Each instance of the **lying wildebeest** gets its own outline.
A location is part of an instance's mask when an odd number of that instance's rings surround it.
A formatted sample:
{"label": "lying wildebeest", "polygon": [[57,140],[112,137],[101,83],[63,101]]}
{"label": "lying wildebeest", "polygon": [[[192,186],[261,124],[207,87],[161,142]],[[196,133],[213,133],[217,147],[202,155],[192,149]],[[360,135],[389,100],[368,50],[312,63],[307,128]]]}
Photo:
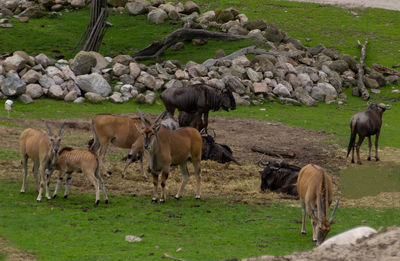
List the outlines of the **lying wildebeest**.
{"label": "lying wildebeest", "polygon": [[[216,111],[221,108],[227,111],[236,109],[236,103],[231,91],[229,88],[218,89],[202,83],[200,84],[195,84],[182,88],[174,87],[167,89],[161,94],[161,98],[169,114],[173,115],[175,110],[184,111],[195,115],[192,122],[188,125],[179,123],[180,127],[191,126],[199,130],[205,128],[207,132],[208,120],[208,114],[210,110]],[[198,126],[199,124],[198,118],[202,116],[204,117],[203,126]]]}
{"label": "lying wildebeest", "polygon": [[257,165],[265,169],[260,171],[261,177],[261,191],[268,189],[274,192],[283,193],[294,196],[294,197],[298,198],[297,184],[298,174],[301,168],[297,166],[288,164],[282,161],[269,161],[263,162],[261,158]]}
{"label": "lying wildebeest", "polygon": [[144,139],[144,149],[148,152],[149,158],[149,167],[153,177],[153,193],[152,202],[155,203],[158,197],[158,176],[160,171],[162,172],[161,183],[161,194],[160,203],[165,203],[165,187],[171,165],[179,165],[182,176],[182,183],[180,189],[174,198],[178,199],[181,197],[189,177],[187,166],[187,162],[190,158],[194,167],[194,171],[197,182],[196,195],[196,199],[200,199],[200,177],[201,167],[200,169],[202,141],[200,133],[196,129],[189,127],[183,128],[179,128],[175,130],[169,130],[157,122],[166,112],[159,115],[151,127],[145,125],[145,121],[140,112],[139,113],[142,119],[142,126],[138,128],[142,134]]}
{"label": "lying wildebeest", "polygon": [[[46,122],[45,123],[48,130],[48,134],[31,128],[26,129],[21,133],[19,141],[20,141],[20,149],[24,171],[23,184],[20,192],[25,194],[27,171],[27,162],[29,157],[33,162],[33,172],[38,192],[37,202],[41,202],[43,187],[46,186],[46,198],[51,199],[49,192],[49,173],[45,175],[46,169],[51,169],[55,163],[62,137],[62,131],[65,121],[61,126],[57,134],[53,134],[52,130]],[[40,185],[38,181],[38,169],[40,174]]]}
{"label": "lying wildebeest", "polygon": [[54,165],[54,170],[59,170],[59,176],[57,184],[52,199],[56,198],[58,191],[63,179],[64,175],[67,174],[66,184],[65,189],[64,198],[68,198],[69,189],[69,185],[71,178],[72,172],[83,172],[84,174],[94,186],[96,191],[96,197],[95,206],[99,205],[100,193],[100,189],[102,190],[104,198],[106,205],[108,202],[108,197],[102,180],[99,171],[99,157],[94,153],[88,150],[78,149],[74,149],[70,147],[64,147],[59,151],[57,159]]}
{"label": "lying wildebeest", "polygon": [[[376,161],[379,161],[378,152],[378,141],[381,127],[382,123],[382,116],[384,111],[391,108],[391,106],[386,106],[383,104],[370,104],[366,111],[356,113],[350,120],[350,126],[351,132],[350,141],[348,147],[347,158],[352,150],[352,163],[354,163],[354,147],[356,147],[357,155],[357,163],[361,164],[359,152],[362,143],[365,137],[368,137],[369,145],[369,153],[368,160],[371,161],[371,146],[372,148],[371,140],[371,136],[375,134],[375,155]],[[356,135],[358,134],[359,138],[357,143],[355,146]]]}
{"label": "lying wildebeest", "polygon": [[[120,148],[128,149],[135,148],[132,152],[135,159],[139,158],[140,164],[140,170],[143,177],[147,178],[147,177],[143,169],[143,138],[135,126],[142,126],[141,118],[130,118],[109,114],[98,114],[92,117],[92,130],[94,138],[92,144],[89,143],[89,149],[99,155],[100,162],[100,166],[105,169],[104,161],[108,146],[112,144]],[[127,163],[122,174],[122,178],[126,177]],[[150,122],[146,120],[146,126],[150,126]],[[110,175],[111,171],[106,171],[108,176]]]}
{"label": "lying wildebeest", "polygon": [[202,133],[202,155],[201,159],[204,160],[211,160],[216,161],[220,163],[234,162],[238,165],[242,165],[232,156],[233,152],[232,151],[228,145],[216,143],[213,137],[210,135]]}
{"label": "lying wildebeest", "polygon": [[329,207],[332,202],[333,194],[333,187],[331,178],[324,169],[319,166],[312,164],[308,164],[301,169],[298,176],[297,187],[298,193],[301,201],[302,211],[302,224],[301,233],[306,234],[306,229],[305,225],[307,212],[310,217],[313,229],[313,241],[320,245],[325,239],[330,230],[330,227],[333,222],[333,217],[339,203],[339,198],[329,218],[328,217]]}

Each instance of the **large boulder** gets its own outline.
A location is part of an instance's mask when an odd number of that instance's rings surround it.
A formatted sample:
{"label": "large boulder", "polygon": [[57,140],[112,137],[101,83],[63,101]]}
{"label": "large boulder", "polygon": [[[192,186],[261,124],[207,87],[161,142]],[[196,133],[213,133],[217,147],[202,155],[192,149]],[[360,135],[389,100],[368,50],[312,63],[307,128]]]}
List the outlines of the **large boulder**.
{"label": "large boulder", "polygon": [[90,73],[92,68],[96,66],[97,61],[95,56],[89,52],[84,51],[80,51],[74,58],[71,64],[71,69],[75,74],[76,75],[82,75]]}
{"label": "large boulder", "polygon": [[120,76],[125,74],[129,74],[130,72],[129,67],[120,63],[115,63],[112,70],[114,75],[116,76]]}
{"label": "large boulder", "polygon": [[184,7],[183,13],[188,15],[193,13],[195,12],[200,13],[200,9],[198,5],[194,2],[192,1],[188,1],[184,4],[183,8]]}
{"label": "large boulder", "polygon": [[247,22],[243,24],[244,28],[245,28],[250,31],[256,29],[258,29],[262,31],[266,29],[267,27],[267,23],[262,19],[257,19],[253,20],[250,20]]}
{"label": "large boulder", "polygon": [[24,82],[29,84],[30,83],[37,83],[42,75],[38,72],[33,70],[30,70],[24,74],[21,78]]}
{"label": "large boulder", "polygon": [[275,24],[269,24],[265,30],[265,37],[267,40],[275,43],[279,43],[285,38],[286,34],[279,29]]}
{"label": "large boulder", "polygon": [[336,60],[334,61],[333,61],[328,65],[330,69],[339,73],[343,73],[345,71],[349,69],[349,66],[347,62],[343,60]]}
{"label": "large boulder", "polygon": [[222,79],[225,84],[226,87],[230,89],[234,92],[238,94],[243,94],[246,92],[246,88],[239,78],[231,75],[227,75]]}
{"label": "large boulder", "polygon": [[76,83],[79,87],[82,90],[86,92],[92,92],[102,95],[100,96],[107,97],[111,92],[111,88],[109,84],[100,74],[96,73],[92,73],[92,74],[81,75],[76,78]]}
{"label": "large boulder", "polygon": [[60,99],[64,99],[65,95],[63,89],[62,90],[61,86],[57,85],[54,85],[50,86],[50,87],[48,91],[48,96],[53,98]]}
{"label": "large boulder", "polygon": [[286,86],[280,83],[273,89],[273,93],[278,96],[281,97],[291,97],[290,92]]}
{"label": "large boulder", "polygon": [[2,93],[6,96],[17,96],[22,94],[25,93],[26,89],[26,83],[25,83],[20,79],[18,74],[14,72],[10,73],[8,73],[6,77],[4,79],[0,80],[0,89]]}
{"label": "large boulder", "polygon": [[150,12],[149,12],[147,17],[149,21],[155,24],[163,24],[168,17],[168,15],[163,9],[159,8],[155,9]]}
{"label": "large boulder", "polygon": [[35,62],[38,64],[42,65],[44,69],[45,68],[49,66],[55,64],[55,60],[50,58],[46,55],[42,53],[41,53],[36,56],[35,57]]}
{"label": "large boulder", "polygon": [[327,83],[323,82],[325,83],[319,83],[315,86],[312,89],[311,93],[311,97],[317,100],[321,101],[325,101],[327,95],[328,96],[337,98],[337,92],[336,90],[331,84]]}
{"label": "large boulder", "polygon": [[22,70],[27,62],[24,58],[19,55],[12,55],[14,56],[7,57],[4,62],[4,65],[5,69],[7,72],[12,71],[18,71]]}
{"label": "large boulder", "polygon": [[130,15],[138,15],[147,13],[147,7],[151,6],[150,5],[150,3],[144,0],[140,1],[137,0],[133,2],[128,2],[125,7]]}
{"label": "large boulder", "polygon": [[26,9],[18,15],[21,17],[35,18],[39,18],[43,16],[44,16],[44,14],[38,5],[34,5]]}
{"label": "large boulder", "polygon": [[309,95],[308,91],[303,88],[297,88],[296,90],[295,88],[294,94],[297,100],[301,103],[307,106],[317,106],[318,103]]}
{"label": "large boulder", "polygon": [[26,94],[27,94],[33,99],[39,98],[43,95],[43,91],[41,86],[38,84],[28,84],[26,87]]}

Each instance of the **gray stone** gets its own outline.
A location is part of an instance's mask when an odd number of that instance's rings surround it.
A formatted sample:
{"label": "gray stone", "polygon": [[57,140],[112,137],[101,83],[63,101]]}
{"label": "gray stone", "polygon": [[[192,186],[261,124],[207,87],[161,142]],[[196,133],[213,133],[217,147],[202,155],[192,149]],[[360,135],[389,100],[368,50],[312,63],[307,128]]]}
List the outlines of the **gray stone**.
{"label": "gray stone", "polygon": [[114,103],[123,103],[123,101],[121,93],[117,92],[114,92],[109,98],[110,101]]}
{"label": "gray stone", "polygon": [[58,99],[64,99],[65,95],[63,89],[58,85],[51,85],[49,89],[47,95],[50,97]]}
{"label": "gray stone", "polygon": [[152,90],[155,90],[156,88],[156,81],[155,77],[148,73],[144,72],[142,72],[140,76],[137,79],[137,80],[139,83],[143,83],[146,87]]}
{"label": "gray stone", "polygon": [[106,58],[99,53],[97,52],[92,51],[88,52],[96,59],[96,64],[94,68],[91,69],[95,72],[98,72],[102,70],[107,67],[110,63]]}
{"label": "gray stone", "polygon": [[125,74],[120,76],[120,81],[125,84],[127,84],[134,85],[135,83],[135,78],[132,76],[128,74]]}
{"label": "gray stone", "polygon": [[70,4],[71,4],[72,7],[77,8],[81,8],[85,7],[85,0],[71,0]]}
{"label": "gray stone", "polygon": [[273,89],[273,93],[278,96],[283,97],[291,97],[290,92],[286,86],[280,83]]}
{"label": "gray stone", "polygon": [[162,9],[169,14],[172,11],[178,12],[177,11],[175,7],[172,3],[168,2],[169,3],[162,4],[158,7]]}
{"label": "gray stone", "polygon": [[93,73],[89,75],[81,75],[77,77],[76,82],[76,83],[79,87],[81,89],[86,92],[93,92],[102,95],[103,97],[107,97],[111,92],[111,88],[107,81],[99,74],[97,73]]}
{"label": "gray stone", "polygon": [[12,54],[14,55],[18,55],[24,59],[29,66],[33,66],[35,65],[35,61],[33,57],[29,56],[26,52],[22,51],[16,51]]}
{"label": "gray stone", "polygon": [[130,73],[129,67],[120,63],[115,63],[113,67],[113,74],[116,76],[121,76],[121,75]]}
{"label": "gray stone", "polygon": [[351,70],[355,72],[359,71],[358,70],[357,65],[357,61],[354,59],[355,58],[347,54],[340,54],[339,57],[339,59],[346,61],[346,62]]}
{"label": "gray stone", "polygon": [[86,94],[85,92],[85,97],[89,102],[97,104],[98,103],[102,102],[105,99],[102,96],[96,93],[91,92],[87,92]]}
{"label": "gray stone", "polygon": [[77,76],[87,74],[91,72],[92,68],[96,66],[97,61],[95,56],[89,52],[84,51],[80,51],[74,58],[71,64],[71,69]]}
{"label": "gray stone", "polygon": [[78,97],[78,92],[74,90],[71,91],[67,93],[69,94],[65,95],[64,100],[65,101],[70,102],[75,101]]}
{"label": "gray stone", "polygon": [[211,10],[212,11],[208,11],[199,16],[197,20],[198,23],[208,23],[212,21],[215,21],[216,19],[215,11]]}
{"label": "gray stone", "polygon": [[146,103],[146,99],[144,94],[140,93],[135,97],[135,99],[136,103],[140,104],[144,104]]}
{"label": "gray stone", "polygon": [[27,94],[33,99],[39,98],[43,95],[43,91],[41,86],[38,84],[28,84],[26,87],[26,94]]}
{"label": "gray stone", "polygon": [[85,98],[83,97],[79,97],[72,102],[77,103],[83,103],[85,100]]}
{"label": "gray stone", "polygon": [[380,73],[376,71],[372,70],[372,71],[368,73],[367,77],[374,79],[378,82],[379,86],[384,86],[388,83],[387,82],[385,78],[382,73]]}
{"label": "gray stone", "polygon": [[200,9],[198,5],[192,1],[188,1],[184,4],[184,8],[183,13],[186,14],[192,14],[194,12],[200,13]]}
{"label": "gray stone", "polygon": [[145,102],[146,104],[150,104],[150,105],[154,104],[154,103],[156,99],[156,95],[155,93],[151,91],[147,91],[145,95]]}
{"label": "gray stone", "polygon": [[39,73],[33,70],[29,70],[28,72],[24,74],[21,78],[24,82],[29,84],[30,83],[37,83],[42,75]]}
{"label": "gray stone", "polygon": [[322,52],[325,48],[323,44],[319,44],[314,47],[309,49],[309,53],[313,56],[317,55]]}
{"label": "gray stone", "polygon": [[191,66],[188,66],[188,72],[191,77],[198,77],[207,76],[208,70],[204,65],[199,64],[195,64]]}
{"label": "gray stone", "polygon": [[231,89],[234,92],[238,94],[243,94],[246,92],[246,88],[239,78],[231,75],[227,75],[222,79],[225,84],[226,87]]}
{"label": "gray stone", "polygon": [[48,76],[53,78],[55,76],[59,76],[60,78],[64,78],[64,76],[61,70],[54,66],[48,66],[45,70],[45,71]]}
{"label": "gray stone", "polygon": [[337,92],[336,90],[331,84],[327,83],[318,83],[317,85],[312,88],[311,97],[317,100],[321,101],[325,101],[326,96],[329,95],[336,98],[337,96]]}
{"label": "gray stone", "polygon": [[317,106],[318,103],[311,97],[306,89],[302,88],[298,88],[294,90],[294,95],[299,102],[307,106]]}
{"label": "gray stone", "polygon": [[141,70],[138,64],[134,62],[133,62],[129,64],[130,75],[134,77],[136,79],[140,74]]}
{"label": "gray stone", "polygon": [[3,64],[6,71],[6,72],[13,71],[18,71],[22,70],[27,62],[24,58],[18,55],[15,55],[8,57],[4,60]]}
{"label": "gray stone", "polygon": [[389,83],[395,84],[399,84],[400,82],[400,77],[395,75],[390,75],[386,77],[386,81]]}
{"label": "gray stone", "polygon": [[263,76],[261,72],[257,72],[252,69],[253,68],[248,68],[246,72],[249,79],[254,82],[259,82],[261,81]]}
{"label": "gray stone", "polygon": [[26,9],[18,15],[21,17],[35,18],[39,18],[43,16],[44,14],[41,10],[39,6],[37,4]]}
{"label": "gray stone", "polygon": [[264,37],[269,41],[276,43],[280,43],[286,36],[286,34],[279,29],[275,24],[269,24],[265,30],[265,34]]}
{"label": "gray stone", "polygon": [[343,73],[345,71],[349,69],[349,66],[347,62],[343,60],[334,60],[336,61],[331,61],[333,62],[329,64],[329,67],[330,69],[339,73]]}
{"label": "gray stone", "polygon": [[251,85],[253,86],[252,91],[253,93],[258,94],[266,94],[270,91],[266,82],[255,82]]}
{"label": "gray stone", "polygon": [[124,65],[129,66],[130,63],[133,62],[133,58],[129,55],[119,55],[115,57],[111,60],[115,63],[119,63]]}
{"label": "gray stone", "polygon": [[177,88],[179,88],[183,87],[183,83],[179,80],[173,79],[171,80],[165,84],[165,88],[168,89],[172,87]]}
{"label": "gray stone", "polygon": [[247,22],[243,24],[244,28],[245,28],[250,31],[256,29],[258,29],[262,31],[266,29],[267,27],[267,23],[262,19],[257,19],[253,20],[250,20]]}
{"label": "gray stone", "polygon": [[150,3],[146,1],[137,1],[133,2],[128,2],[126,5],[126,9],[127,9],[129,14],[132,15],[136,15],[145,14],[147,11],[147,7],[150,6]]}
{"label": "gray stone", "polygon": [[18,74],[13,72],[14,73],[8,73],[6,77],[0,81],[0,87],[1,91],[4,95],[9,97],[12,96],[17,96],[21,94],[25,93],[26,89],[26,83],[25,83],[20,79]]}
{"label": "gray stone", "polygon": [[237,93],[233,93],[233,94],[235,101],[236,105],[249,106],[250,106],[251,103],[249,103],[251,102],[243,98],[238,94]]}
{"label": "gray stone", "polygon": [[18,99],[23,103],[25,104],[29,104],[33,102],[33,99],[27,94],[23,94],[21,95],[20,95]]}
{"label": "gray stone", "polygon": [[299,79],[300,85],[301,87],[312,86],[313,84],[313,82],[308,74],[304,73],[301,73],[297,75],[298,81]]}
{"label": "gray stone", "polygon": [[127,1],[128,0],[107,0],[107,4],[112,6],[115,7],[124,7],[126,5]]}
{"label": "gray stone", "polygon": [[150,12],[149,12],[147,17],[149,21],[155,24],[163,24],[168,17],[168,14],[163,10],[159,8],[153,10]]}
{"label": "gray stone", "polygon": [[43,67],[44,68],[49,67],[47,66],[53,65],[55,64],[55,60],[50,58],[46,55],[42,53],[38,54],[40,55],[35,56],[35,61],[37,64],[41,64]]}
{"label": "gray stone", "polygon": [[235,25],[231,27],[228,31],[228,33],[238,35],[248,35],[249,31],[240,25]]}
{"label": "gray stone", "polygon": [[165,0],[151,0],[151,5],[154,6],[158,7],[159,6],[162,4],[165,4]]}
{"label": "gray stone", "polygon": [[301,104],[300,102],[296,100],[291,98],[279,97],[280,103],[285,104],[300,106]]}
{"label": "gray stone", "polygon": [[365,82],[366,87],[371,88],[379,88],[379,83],[374,79],[370,78],[366,76],[363,77],[364,84]]}
{"label": "gray stone", "polygon": [[63,66],[61,70],[63,75],[64,75],[64,80],[68,81],[69,80],[76,80],[76,76],[70,68],[69,66]]}
{"label": "gray stone", "polygon": [[42,87],[47,89],[50,88],[51,85],[55,85],[56,84],[54,80],[55,79],[53,79],[47,75],[42,75],[39,80],[39,83]]}

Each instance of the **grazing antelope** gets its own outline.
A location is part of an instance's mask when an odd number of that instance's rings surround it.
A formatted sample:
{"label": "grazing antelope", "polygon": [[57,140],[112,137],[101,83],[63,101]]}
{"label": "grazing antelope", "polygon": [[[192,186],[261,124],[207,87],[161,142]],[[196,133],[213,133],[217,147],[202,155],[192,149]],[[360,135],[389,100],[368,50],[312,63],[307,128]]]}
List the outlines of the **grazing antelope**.
{"label": "grazing antelope", "polygon": [[[51,199],[49,192],[49,185],[50,171],[46,176],[45,173],[46,169],[51,169],[56,160],[57,153],[59,149],[62,137],[61,133],[65,123],[65,121],[61,126],[57,134],[53,134],[52,130],[46,122],[45,123],[49,133],[46,133],[30,128],[24,130],[20,136],[20,151],[22,158],[22,164],[24,169],[24,173],[22,187],[20,192],[25,193],[26,188],[27,166],[28,157],[33,161],[33,173],[38,193],[37,202],[40,202],[42,198],[42,194],[44,183],[46,186],[46,198]],[[40,173],[40,184],[38,181],[38,169]]]}
{"label": "grazing antelope", "polygon": [[81,149],[74,149],[69,147],[65,147],[60,150],[55,164],[54,169],[59,171],[59,176],[55,191],[52,198],[56,198],[58,190],[62,182],[64,175],[67,174],[66,184],[65,189],[64,198],[68,198],[69,189],[69,185],[71,178],[72,172],[83,172],[95,188],[96,192],[96,200],[94,205],[96,206],[99,204],[100,194],[100,189],[102,190],[104,198],[106,204],[108,204],[108,197],[102,180],[99,173],[99,157],[94,153],[90,151]]}
{"label": "grazing antelope", "polygon": [[190,127],[180,128],[171,131],[157,122],[164,116],[166,112],[159,115],[151,127],[147,126],[142,114],[139,110],[139,114],[142,120],[142,126],[140,130],[144,138],[144,149],[148,152],[149,158],[149,167],[153,177],[153,192],[152,203],[156,203],[158,196],[158,175],[160,171],[162,172],[161,183],[161,192],[160,203],[165,203],[165,189],[166,181],[168,177],[171,165],[179,165],[182,176],[182,183],[180,188],[174,199],[178,199],[181,197],[189,177],[189,173],[187,167],[187,161],[190,159],[194,167],[194,171],[197,183],[196,195],[196,199],[200,199],[200,174],[201,170],[200,166],[202,146],[202,139],[200,133],[195,129]]}
{"label": "grazing antelope", "polygon": [[301,169],[298,176],[297,185],[298,193],[301,201],[302,211],[302,226],[301,233],[306,234],[305,220],[306,222],[306,212],[310,217],[313,229],[313,242],[317,242],[319,246],[325,239],[330,229],[330,227],[333,221],[333,217],[339,202],[338,200],[328,220],[328,215],[329,207],[332,201],[332,181],[330,176],[326,173],[324,169],[319,166],[312,164],[308,164]]}
{"label": "grazing antelope", "polygon": [[[371,149],[372,145],[371,140],[371,136],[375,134],[375,157],[376,161],[379,161],[378,152],[378,141],[381,127],[382,123],[382,116],[385,110],[391,108],[391,105],[377,104],[370,104],[366,111],[356,113],[350,120],[350,126],[351,132],[350,141],[348,147],[347,158],[352,150],[352,158],[351,162],[354,163],[354,147],[356,147],[357,155],[357,163],[361,164],[360,156],[359,153],[361,145],[365,137],[368,137],[369,145],[369,152],[368,161],[372,160],[371,159]],[[359,138],[357,143],[355,146],[356,135],[358,134]]]}
{"label": "grazing antelope", "polygon": [[[95,152],[99,155],[100,165],[102,168],[106,169],[104,164],[106,151],[110,143],[117,147],[127,149],[134,148],[132,152],[134,156],[138,158],[140,162],[140,170],[143,177],[147,178],[147,177],[143,169],[143,138],[136,126],[141,126],[141,119],[137,118],[129,118],[108,114],[99,114],[92,117],[92,130],[94,137],[94,142],[90,146],[90,150]],[[123,179],[126,177],[126,171],[129,164],[126,164],[122,174]],[[146,120],[145,121],[146,126],[150,127],[150,122]],[[110,176],[111,172],[107,171],[106,176]]]}

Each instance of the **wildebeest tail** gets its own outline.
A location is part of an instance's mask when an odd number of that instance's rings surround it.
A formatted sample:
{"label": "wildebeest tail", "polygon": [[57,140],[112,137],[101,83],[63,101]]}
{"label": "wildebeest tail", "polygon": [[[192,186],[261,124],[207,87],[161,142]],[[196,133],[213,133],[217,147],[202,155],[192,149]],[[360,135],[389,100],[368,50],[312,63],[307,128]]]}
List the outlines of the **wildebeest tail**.
{"label": "wildebeest tail", "polygon": [[94,122],[94,121],[92,118],[91,127],[93,135],[93,139],[89,141],[88,146],[89,146],[89,150],[94,153],[98,150],[100,146],[98,137],[97,133],[95,129]]}
{"label": "wildebeest tail", "polygon": [[357,122],[353,123],[353,122],[352,120],[350,125],[351,129],[351,132],[349,146],[348,144],[347,156],[345,157],[348,157],[352,148],[353,148],[355,143],[356,137],[356,128]]}

